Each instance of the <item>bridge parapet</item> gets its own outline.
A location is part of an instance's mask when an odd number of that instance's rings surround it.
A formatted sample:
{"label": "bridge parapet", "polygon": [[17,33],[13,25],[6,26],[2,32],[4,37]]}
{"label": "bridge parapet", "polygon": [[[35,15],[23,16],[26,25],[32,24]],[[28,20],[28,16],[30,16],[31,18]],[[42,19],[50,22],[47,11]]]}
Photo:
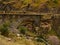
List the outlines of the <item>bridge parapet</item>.
{"label": "bridge parapet", "polygon": [[0,14],[9,14],[13,15],[11,14],[22,15],[50,15],[54,16],[52,15],[60,16],[60,14],[54,13],[49,13],[51,12],[47,13],[45,13],[41,12],[43,13],[38,12],[34,12],[26,11],[9,11],[11,12],[0,11]]}

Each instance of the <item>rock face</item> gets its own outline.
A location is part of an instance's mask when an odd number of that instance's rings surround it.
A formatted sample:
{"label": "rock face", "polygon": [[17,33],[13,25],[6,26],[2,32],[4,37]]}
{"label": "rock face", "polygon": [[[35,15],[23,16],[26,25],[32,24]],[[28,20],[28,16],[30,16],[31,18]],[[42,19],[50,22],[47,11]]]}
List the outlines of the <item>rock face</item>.
{"label": "rock face", "polygon": [[56,36],[52,35],[54,36],[49,36],[48,40],[50,41],[51,45],[60,45],[60,39]]}

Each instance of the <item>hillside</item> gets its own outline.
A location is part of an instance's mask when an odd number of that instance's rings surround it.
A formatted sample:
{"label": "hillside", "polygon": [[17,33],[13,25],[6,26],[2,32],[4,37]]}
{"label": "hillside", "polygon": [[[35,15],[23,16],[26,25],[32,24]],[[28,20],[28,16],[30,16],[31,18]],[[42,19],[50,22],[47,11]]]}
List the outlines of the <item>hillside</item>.
{"label": "hillside", "polygon": [[[13,0],[6,1],[8,0],[4,1],[5,0],[1,1],[0,2],[1,3],[0,6],[1,4],[0,8],[2,10],[7,10],[7,12],[9,7],[9,11],[11,11],[18,10],[19,12],[19,10],[23,11],[21,10],[26,11],[34,11],[39,12],[37,11],[42,12],[40,11],[41,9],[43,13],[43,9],[44,11],[47,10],[51,10],[53,7],[54,10],[59,10],[60,6],[58,5],[60,5],[60,1],[58,0],[53,0],[55,1],[51,0],[36,0],[38,1],[34,0],[21,0],[23,1],[19,0],[15,0],[11,1]],[[2,7],[4,8],[1,8]],[[56,8],[57,9],[55,9],[55,8]]]}
{"label": "hillside", "polygon": [[0,0],[0,45],[60,45],[60,0]]}

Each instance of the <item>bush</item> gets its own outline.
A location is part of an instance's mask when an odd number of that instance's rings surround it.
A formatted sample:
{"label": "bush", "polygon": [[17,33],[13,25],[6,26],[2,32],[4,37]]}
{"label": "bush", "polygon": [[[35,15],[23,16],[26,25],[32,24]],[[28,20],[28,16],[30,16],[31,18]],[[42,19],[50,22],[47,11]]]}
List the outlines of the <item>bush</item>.
{"label": "bush", "polygon": [[43,37],[45,36],[40,35],[39,37],[38,35],[36,41],[41,43],[45,43],[43,44],[48,45],[48,40],[47,42],[46,38]]}
{"label": "bush", "polygon": [[4,22],[3,26],[8,27],[10,26],[10,21],[5,21],[5,24]]}
{"label": "bush", "polygon": [[52,1],[55,3],[58,3],[58,1],[56,0]]}
{"label": "bush", "polygon": [[27,28],[23,26],[21,26],[20,25],[19,30],[21,34],[26,34]]}
{"label": "bush", "polygon": [[0,26],[0,29],[1,35],[8,37],[9,33],[8,27],[4,22],[4,24]]}

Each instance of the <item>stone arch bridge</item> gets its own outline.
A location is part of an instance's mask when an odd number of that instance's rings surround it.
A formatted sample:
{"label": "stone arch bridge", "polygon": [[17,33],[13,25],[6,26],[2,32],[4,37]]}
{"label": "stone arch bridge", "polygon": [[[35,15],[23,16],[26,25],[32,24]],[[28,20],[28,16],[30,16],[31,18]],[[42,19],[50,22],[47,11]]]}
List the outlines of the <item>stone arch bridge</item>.
{"label": "stone arch bridge", "polygon": [[[50,13],[42,13],[36,12],[32,12],[26,11],[28,12],[18,11],[12,11],[10,12],[0,11],[0,24],[2,24],[7,21],[8,21],[13,24],[10,24],[13,26],[11,27],[18,28],[16,27],[20,24],[25,25],[31,24],[32,29],[34,27],[40,27],[46,28],[47,26],[47,28],[51,29],[52,26],[52,24],[55,30],[59,28],[57,27],[60,27],[60,20],[59,22],[60,18],[60,14]],[[25,19],[25,23],[24,21]],[[29,26],[28,25],[28,27],[29,27]],[[45,27],[44,27],[44,26],[45,26]]]}

